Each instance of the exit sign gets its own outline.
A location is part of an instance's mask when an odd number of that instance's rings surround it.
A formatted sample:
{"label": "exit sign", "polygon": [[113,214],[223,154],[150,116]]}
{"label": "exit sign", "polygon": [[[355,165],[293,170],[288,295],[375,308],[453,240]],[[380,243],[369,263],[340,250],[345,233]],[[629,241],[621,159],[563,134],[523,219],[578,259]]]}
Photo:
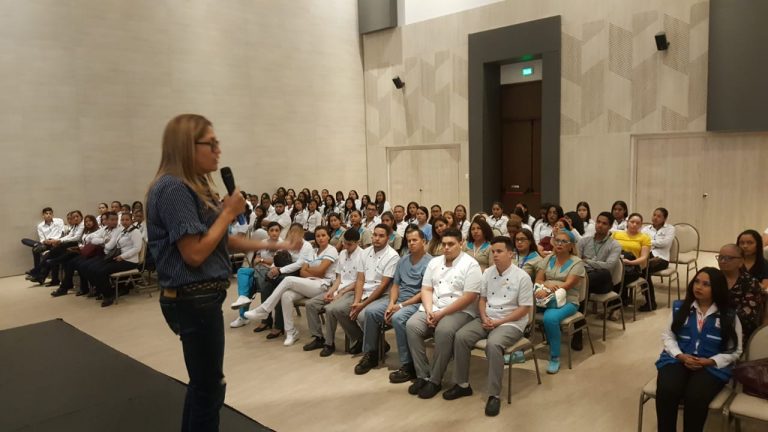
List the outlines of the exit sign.
{"label": "exit sign", "polygon": [[521,75],[526,77],[529,76],[533,75],[534,72],[534,68],[532,67],[525,67],[521,69]]}

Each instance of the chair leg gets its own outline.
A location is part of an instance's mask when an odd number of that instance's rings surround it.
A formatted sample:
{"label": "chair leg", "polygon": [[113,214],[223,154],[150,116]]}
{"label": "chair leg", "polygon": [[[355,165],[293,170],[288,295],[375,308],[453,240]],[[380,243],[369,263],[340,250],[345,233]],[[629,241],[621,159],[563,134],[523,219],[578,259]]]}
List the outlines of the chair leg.
{"label": "chair leg", "polygon": [[531,352],[535,367],[538,384],[541,385],[541,380],[539,368],[538,363],[538,361],[535,354],[535,350],[532,345],[531,350]]}
{"label": "chair leg", "polygon": [[572,357],[571,342],[573,335],[573,333],[569,333],[568,342],[567,340],[568,354],[568,365],[569,369],[572,369]]}
{"label": "chair leg", "polygon": [[607,303],[603,303],[603,328],[602,339],[605,343],[606,339],[606,334],[607,320],[609,312],[608,311],[608,305]]}
{"label": "chair leg", "polygon": [[638,432],[642,432],[643,420],[643,412],[644,404],[647,400],[644,393],[641,391],[639,406],[638,421]]}
{"label": "chair leg", "polygon": [[676,276],[677,294],[677,299],[679,300],[681,299],[680,282],[679,275]]}
{"label": "chair leg", "polygon": [[507,363],[505,362],[508,367],[508,399],[507,397],[508,404],[511,404],[511,388],[512,382],[511,375],[512,367],[512,363]]}
{"label": "chair leg", "polygon": [[633,288],[632,291],[632,296],[633,316],[633,321],[636,321],[636,311],[637,313],[636,300],[637,290]]}
{"label": "chair leg", "polygon": [[595,353],[595,352],[590,332],[589,327],[585,325],[586,326],[582,329],[585,330],[586,330],[587,336],[590,346],[592,354],[593,356]]}
{"label": "chair leg", "polygon": [[626,330],[624,314],[624,310],[622,306],[619,310],[620,310],[620,314],[622,323],[622,328],[624,331]]}

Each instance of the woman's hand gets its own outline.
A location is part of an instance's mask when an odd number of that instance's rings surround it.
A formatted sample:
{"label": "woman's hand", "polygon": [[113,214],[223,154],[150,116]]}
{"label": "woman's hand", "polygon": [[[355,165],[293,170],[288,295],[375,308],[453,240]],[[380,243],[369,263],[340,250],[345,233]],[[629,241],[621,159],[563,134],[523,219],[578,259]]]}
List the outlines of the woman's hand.
{"label": "woman's hand", "polygon": [[539,290],[535,293],[535,297],[538,299],[542,299],[545,298],[550,294],[545,290]]}
{"label": "woman's hand", "polygon": [[239,189],[240,188],[236,188],[231,195],[225,196],[222,202],[223,207],[222,212],[225,213],[233,219],[234,219],[239,215],[245,212],[245,199]]}

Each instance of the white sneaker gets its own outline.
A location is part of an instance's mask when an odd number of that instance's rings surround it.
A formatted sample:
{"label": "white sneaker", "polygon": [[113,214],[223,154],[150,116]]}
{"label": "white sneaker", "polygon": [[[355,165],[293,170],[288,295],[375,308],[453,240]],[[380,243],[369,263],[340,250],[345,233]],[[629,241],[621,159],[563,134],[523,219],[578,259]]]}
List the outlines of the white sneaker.
{"label": "white sneaker", "polygon": [[260,307],[257,307],[257,308],[247,311],[244,314],[247,319],[254,320],[262,320],[268,318],[269,314]]}
{"label": "white sneaker", "polygon": [[299,332],[296,330],[292,330],[294,331],[287,332],[285,341],[284,341],[283,345],[286,346],[290,346],[294,344],[299,338]]}
{"label": "white sneaker", "polygon": [[236,299],[236,301],[231,304],[231,308],[236,310],[243,306],[249,305],[252,301],[249,297],[241,295]]}
{"label": "white sneaker", "polygon": [[230,323],[230,327],[233,328],[238,328],[247,325],[249,322],[249,320],[242,317],[238,315],[238,316],[235,320]]}

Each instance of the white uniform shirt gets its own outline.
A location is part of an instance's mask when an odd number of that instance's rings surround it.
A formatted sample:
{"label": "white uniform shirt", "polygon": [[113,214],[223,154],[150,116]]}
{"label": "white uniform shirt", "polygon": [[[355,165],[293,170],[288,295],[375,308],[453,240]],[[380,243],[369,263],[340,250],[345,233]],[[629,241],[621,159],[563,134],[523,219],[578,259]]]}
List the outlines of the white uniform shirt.
{"label": "white uniform shirt", "polygon": [[457,228],[461,231],[463,240],[467,240],[468,239],[471,222],[466,220],[463,221],[458,223]]}
{"label": "white uniform shirt", "polygon": [[540,244],[542,238],[551,237],[552,233],[552,227],[547,222],[541,221],[536,224],[533,232],[534,238],[536,245]]}
{"label": "white uniform shirt", "polygon": [[80,242],[83,234],[84,228],[84,222],[82,222],[77,226],[71,227],[68,233],[59,239],[62,242]]}
{"label": "white uniform shirt", "polygon": [[498,219],[491,215],[487,220],[489,224],[494,231],[498,231],[499,235],[503,235],[504,236],[508,235],[507,225],[508,217],[502,214]]}
{"label": "white uniform shirt", "polygon": [[627,220],[626,218],[620,222],[615,220],[610,231],[610,232],[619,231],[626,231]]}
{"label": "white uniform shirt", "polygon": [[[482,271],[476,260],[462,251],[459,256],[453,261],[450,267],[446,266],[445,256],[434,257],[429,263],[423,277],[423,286],[430,286],[433,290],[433,301],[432,313],[445,308],[458,299],[466,292],[481,293]],[[476,318],[477,315],[477,302],[473,302],[463,310]],[[423,303],[418,310],[425,311]]]}
{"label": "white uniform shirt", "polygon": [[363,249],[357,246],[350,257],[346,249],[342,250],[339,256],[335,270],[337,275],[342,279],[339,286],[339,290],[343,289],[352,284],[356,283],[358,272],[363,271],[362,263]]}
{"label": "white uniform shirt", "polygon": [[40,243],[46,240],[56,239],[60,238],[64,229],[64,223],[62,219],[58,218],[53,218],[50,224],[46,224],[44,221],[39,223],[37,226],[37,231]]}
{"label": "white uniform shirt", "polygon": [[388,245],[376,252],[374,247],[367,248],[363,254],[361,259],[362,267],[361,271],[365,276],[363,288],[363,298],[368,297],[375,289],[379,287],[383,277],[393,277],[400,257],[393,248]]}
{"label": "white uniform shirt", "polygon": [[322,224],[322,213],[317,210],[311,214],[307,214],[307,218],[306,222],[304,226],[305,230],[310,232],[314,232],[315,228]]}
{"label": "white uniform shirt", "polygon": [[317,279],[322,279],[325,285],[330,285],[335,278],[337,262],[338,262],[339,254],[337,250],[332,246],[328,245],[323,251],[315,251],[315,258],[309,261],[309,266],[312,267],[318,266],[325,260],[331,261],[331,265],[327,268],[323,277]]}
{"label": "white uniform shirt", "polygon": [[94,233],[90,241],[91,244],[100,245],[105,245],[109,243],[116,229],[111,229],[106,226],[102,226],[99,230]]}
{"label": "white uniform shirt", "polygon": [[582,237],[585,237],[594,236],[595,232],[595,222],[591,219],[586,222],[584,222],[584,233]]}
{"label": "white uniform shirt", "polygon": [[408,224],[405,220],[396,224],[396,231],[401,237],[405,238],[405,232],[407,228]]}
{"label": "white uniform shirt", "polygon": [[372,232],[373,232],[375,226],[381,223],[381,218],[378,216],[374,216],[373,220],[368,220],[367,218],[362,221],[362,226],[363,226],[368,230]]}
{"label": "white uniform shirt", "polygon": [[276,212],[268,215],[265,219],[271,222],[277,222],[281,227],[281,232],[279,236],[280,239],[284,239],[286,235],[291,223],[290,214],[288,211],[284,211],[283,213],[278,215]]}
{"label": "white uniform shirt", "polygon": [[[497,270],[495,265],[488,268],[483,274],[483,281],[480,295],[487,299],[485,313],[492,320],[504,319],[520,306],[533,306],[533,286],[530,276],[524,271],[515,265],[511,265],[500,275]],[[519,320],[502,324],[517,327],[521,332],[525,330],[529,315],[527,313]]]}
{"label": "white uniform shirt", "polygon": [[279,269],[280,273],[287,274],[298,271],[304,263],[309,262],[315,257],[315,251],[310,242],[303,240],[302,246],[299,251],[291,250],[289,252],[293,260],[293,262]]}
{"label": "white uniform shirt", "polygon": [[660,258],[666,261],[670,261],[670,255],[671,249],[675,236],[675,227],[665,223],[661,228],[657,230],[651,225],[644,226],[641,232],[648,235],[651,239],[651,244],[652,246],[651,251],[654,257]]}
{"label": "white uniform shirt", "polygon": [[296,223],[301,225],[302,227],[306,228],[308,213],[306,209],[305,209],[296,213],[293,217],[293,223]]}
{"label": "white uniform shirt", "polygon": [[139,256],[143,243],[143,239],[140,230],[130,227],[126,229],[121,228],[111,236],[110,240],[105,247],[105,253],[108,254],[116,247],[120,249],[120,256],[126,261],[138,264]]}

